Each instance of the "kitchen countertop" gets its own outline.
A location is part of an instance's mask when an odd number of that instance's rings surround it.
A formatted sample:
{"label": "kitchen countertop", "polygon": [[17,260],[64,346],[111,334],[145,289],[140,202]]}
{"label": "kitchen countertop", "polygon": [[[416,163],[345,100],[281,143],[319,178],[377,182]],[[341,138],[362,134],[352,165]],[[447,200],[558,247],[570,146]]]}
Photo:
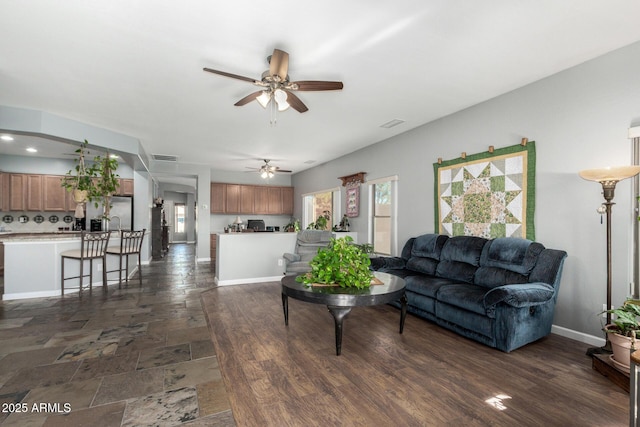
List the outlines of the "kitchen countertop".
{"label": "kitchen countertop", "polygon": [[21,241],[55,240],[63,239],[78,238],[80,237],[80,232],[76,231],[61,231],[57,232],[0,232],[0,242]]}

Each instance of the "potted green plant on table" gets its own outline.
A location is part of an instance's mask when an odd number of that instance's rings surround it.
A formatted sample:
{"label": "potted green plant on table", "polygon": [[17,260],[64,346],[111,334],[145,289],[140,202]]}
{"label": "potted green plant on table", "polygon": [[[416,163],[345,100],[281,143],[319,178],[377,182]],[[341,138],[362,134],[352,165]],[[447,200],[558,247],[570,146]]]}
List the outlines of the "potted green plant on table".
{"label": "potted green plant on table", "polygon": [[330,220],[330,213],[328,210],[324,210],[322,215],[318,216],[318,217],[315,222],[311,222],[306,229],[326,230]]}
{"label": "potted green plant on table", "polygon": [[335,285],[344,288],[354,287],[360,289],[368,288],[371,284],[374,277],[369,268],[370,264],[370,260],[367,254],[357,245],[353,244],[353,240],[349,235],[342,238],[332,238],[328,246],[319,250],[317,255],[310,262],[311,272],[297,277],[296,280],[308,285]]}
{"label": "potted green plant on table", "polygon": [[605,311],[615,316],[611,324],[605,325],[604,329],[607,334],[608,340],[610,342],[613,353],[613,363],[620,368],[628,372],[630,367],[630,350],[636,334],[640,331],[640,300],[628,299],[618,308]]}

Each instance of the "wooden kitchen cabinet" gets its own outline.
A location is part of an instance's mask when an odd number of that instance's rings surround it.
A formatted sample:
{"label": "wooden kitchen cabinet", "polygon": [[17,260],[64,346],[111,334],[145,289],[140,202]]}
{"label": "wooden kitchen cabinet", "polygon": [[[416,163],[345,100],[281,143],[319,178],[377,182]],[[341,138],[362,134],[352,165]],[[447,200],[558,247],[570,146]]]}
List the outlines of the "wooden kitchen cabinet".
{"label": "wooden kitchen cabinet", "polygon": [[282,187],[267,187],[268,197],[268,214],[282,214]]}
{"label": "wooden kitchen cabinet", "polygon": [[240,187],[240,213],[254,213],[254,186],[242,185]]}
{"label": "wooden kitchen cabinet", "polygon": [[240,185],[236,184],[226,184],[226,196],[225,200],[226,208],[225,213],[240,213]]}
{"label": "wooden kitchen cabinet", "polygon": [[23,174],[9,174],[9,209],[13,211],[26,211],[26,206],[27,180],[27,175]]}
{"label": "wooden kitchen cabinet", "polygon": [[10,191],[9,178],[9,174],[5,173],[0,173],[0,212],[6,212],[10,210]]}
{"label": "wooden kitchen cabinet", "polygon": [[133,179],[124,179],[120,178],[119,181],[118,195],[123,196],[133,196],[134,192],[134,183]]}
{"label": "wooden kitchen cabinet", "polygon": [[211,183],[210,190],[210,213],[226,213],[226,197],[227,192],[226,189],[227,185],[222,183]]}
{"label": "wooden kitchen cabinet", "polygon": [[217,235],[215,234],[211,234],[210,237],[210,253],[211,263],[214,267],[215,266],[217,250]]}
{"label": "wooden kitchen cabinet", "polygon": [[262,186],[255,186],[254,189],[254,214],[269,214],[269,191],[268,187]]}
{"label": "wooden kitchen cabinet", "polygon": [[28,211],[43,211],[43,175],[27,175],[27,207],[26,205]]}
{"label": "wooden kitchen cabinet", "polygon": [[213,214],[256,214],[289,215],[293,215],[293,187],[285,187],[273,186],[211,183],[210,192],[210,212]]}
{"label": "wooden kitchen cabinet", "polygon": [[64,212],[75,208],[75,204],[68,204],[68,200],[72,200],[72,198],[66,190],[61,185],[64,176],[50,175],[45,175],[43,178],[43,211]]}
{"label": "wooden kitchen cabinet", "polygon": [[281,213],[285,215],[293,215],[294,205],[294,191],[293,187],[281,187],[282,193],[282,208]]}

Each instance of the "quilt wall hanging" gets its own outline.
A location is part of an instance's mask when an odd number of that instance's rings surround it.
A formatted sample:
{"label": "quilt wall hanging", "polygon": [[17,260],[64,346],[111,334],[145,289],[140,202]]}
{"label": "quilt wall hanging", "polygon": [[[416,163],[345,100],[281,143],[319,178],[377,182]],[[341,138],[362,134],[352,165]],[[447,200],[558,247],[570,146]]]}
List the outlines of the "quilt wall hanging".
{"label": "quilt wall hanging", "polygon": [[497,149],[489,146],[489,151],[468,156],[464,152],[460,158],[434,163],[435,181],[435,228],[441,234],[452,236],[466,235],[483,237],[490,239],[500,237],[518,237],[535,240],[534,218],[535,204],[535,142],[523,139],[521,144]]}

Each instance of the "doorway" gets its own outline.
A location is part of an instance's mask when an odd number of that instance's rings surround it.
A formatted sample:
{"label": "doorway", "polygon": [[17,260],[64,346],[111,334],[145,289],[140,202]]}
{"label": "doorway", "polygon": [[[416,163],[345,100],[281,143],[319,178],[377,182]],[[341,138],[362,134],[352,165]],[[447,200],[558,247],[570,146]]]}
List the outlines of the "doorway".
{"label": "doorway", "polygon": [[186,226],[187,220],[187,211],[185,203],[175,203],[173,210],[173,242],[186,242],[187,240]]}

